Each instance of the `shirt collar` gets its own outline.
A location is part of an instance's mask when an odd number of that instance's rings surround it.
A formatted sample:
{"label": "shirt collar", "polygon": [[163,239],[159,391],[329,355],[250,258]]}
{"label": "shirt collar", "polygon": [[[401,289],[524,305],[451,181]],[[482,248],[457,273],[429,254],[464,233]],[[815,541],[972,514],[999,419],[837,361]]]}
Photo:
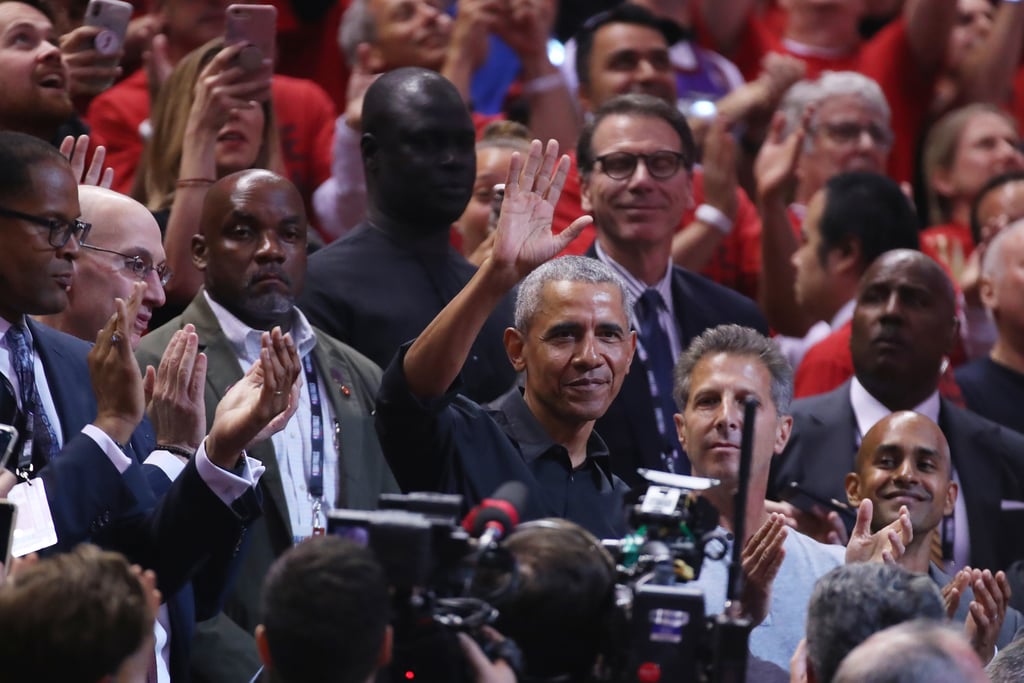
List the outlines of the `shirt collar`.
{"label": "shirt collar", "polygon": [[[213,299],[204,288],[203,293],[226,338],[238,356],[254,363],[260,356],[262,330],[255,330],[244,323]],[[299,309],[292,307],[292,323],[290,332],[300,357],[305,357],[316,345],[316,337],[309,322]]]}
{"label": "shirt collar", "polygon": [[623,279],[627,290],[632,296],[634,301],[638,301],[641,295],[649,288],[653,288],[659,292],[669,313],[673,312],[672,281],[672,263],[670,259],[666,263],[666,269],[662,278],[651,287],[634,276],[624,267],[618,263],[602,249],[600,243],[595,241],[594,245],[597,258],[609,266]]}
{"label": "shirt collar", "polygon": [[[521,387],[516,387],[491,403],[490,408],[499,412],[503,418],[505,432],[517,443],[525,461],[531,463],[556,447],[565,453],[565,447],[554,442],[526,404]],[[586,444],[587,461],[596,464],[606,478],[611,482],[612,478],[608,448],[603,439],[593,430]]]}
{"label": "shirt collar", "polygon": [[[850,391],[850,399],[858,429],[858,448],[864,435],[876,424],[892,412],[867,391],[854,375],[851,382]],[[913,411],[927,417],[938,425],[941,402],[937,389],[921,403],[913,408]]]}

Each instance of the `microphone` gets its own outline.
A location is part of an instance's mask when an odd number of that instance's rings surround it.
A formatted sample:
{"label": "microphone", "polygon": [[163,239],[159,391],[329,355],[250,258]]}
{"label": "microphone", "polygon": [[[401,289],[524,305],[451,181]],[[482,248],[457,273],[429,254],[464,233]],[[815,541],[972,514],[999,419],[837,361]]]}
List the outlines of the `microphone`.
{"label": "microphone", "polygon": [[506,535],[518,524],[521,510],[525,509],[529,494],[527,487],[519,481],[510,481],[501,485],[491,497],[485,499],[471,510],[462,523],[463,528],[472,536],[480,538],[478,547],[485,549],[495,544]]}

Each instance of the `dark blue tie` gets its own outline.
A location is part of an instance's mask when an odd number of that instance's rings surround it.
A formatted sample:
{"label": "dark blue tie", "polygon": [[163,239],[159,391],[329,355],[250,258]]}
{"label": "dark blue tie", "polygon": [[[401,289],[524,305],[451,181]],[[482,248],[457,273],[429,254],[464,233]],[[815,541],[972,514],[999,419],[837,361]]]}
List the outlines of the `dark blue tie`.
{"label": "dark blue tie", "polygon": [[647,357],[647,367],[649,375],[653,376],[652,397],[656,411],[660,414],[659,424],[661,431],[662,455],[666,471],[689,474],[689,462],[682,452],[675,429],[673,417],[677,410],[673,397],[674,364],[668,335],[659,323],[659,311],[666,308],[663,299],[658,291],[652,288],[647,288],[637,302],[636,309],[640,330],[641,341]]}
{"label": "dark blue tie", "polygon": [[26,416],[26,424],[31,430],[33,462],[37,470],[51,460],[57,453],[57,439],[50,421],[43,408],[35,381],[33,355],[29,344],[27,331],[22,323],[11,326],[5,336],[5,340],[10,353],[11,363],[18,382],[22,409]]}

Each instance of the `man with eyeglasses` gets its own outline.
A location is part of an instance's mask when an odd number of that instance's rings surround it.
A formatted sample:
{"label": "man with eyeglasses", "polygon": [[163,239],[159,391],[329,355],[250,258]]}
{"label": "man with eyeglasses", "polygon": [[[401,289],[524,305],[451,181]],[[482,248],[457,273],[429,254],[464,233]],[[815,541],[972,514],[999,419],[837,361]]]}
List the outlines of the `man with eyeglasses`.
{"label": "man with eyeglasses", "polygon": [[583,209],[593,215],[597,238],[588,255],[607,263],[622,278],[637,301],[632,314],[639,334],[638,351],[620,392],[595,427],[609,445],[614,472],[632,485],[641,483],[635,468],[640,467],[688,474],[689,463],[679,444],[672,417],[678,410],[672,397],[673,368],[676,358],[692,339],[708,328],[734,322],[767,333],[767,325],[752,300],[671,263],[672,238],[691,200],[691,173],[696,149],[685,117],[673,106],[650,95],[623,95],[606,101],[583,130],[576,150],[581,179]]}
{"label": "man with eyeglasses", "polygon": [[82,218],[92,226],[87,238],[81,240],[72,284],[68,292],[68,305],[60,312],[37,317],[39,321],[73,336],[89,341],[93,340],[113,312],[116,298],[128,299],[135,282],[145,282],[145,289],[131,333],[130,344],[134,349],[146,331],[152,312],[165,303],[164,286],[172,275],[166,266],[159,227],[152,215],[143,205],[124,195],[100,187],[81,185],[78,189]]}

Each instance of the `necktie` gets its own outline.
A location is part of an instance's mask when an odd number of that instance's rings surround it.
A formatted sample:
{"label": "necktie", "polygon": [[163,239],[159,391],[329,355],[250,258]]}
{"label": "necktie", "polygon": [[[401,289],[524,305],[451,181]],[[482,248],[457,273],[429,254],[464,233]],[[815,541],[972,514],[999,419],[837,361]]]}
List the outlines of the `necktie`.
{"label": "necktie", "polygon": [[27,331],[22,323],[11,326],[4,337],[10,353],[11,363],[19,385],[19,392],[22,409],[26,416],[26,426],[31,429],[33,464],[37,471],[57,454],[57,439],[53,428],[48,417],[43,409],[35,381],[35,377],[32,351],[29,344]]}
{"label": "necktie", "polygon": [[647,357],[647,366],[652,392],[652,397],[658,416],[657,420],[662,440],[662,453],[666,470],[672,472],[689,473],[688,461],[682,454],[674,426],[673,416],[677,410],[672,394],[673,388],[674,364],[669,339],[658,320],[659,312],[665,305],[659,292],[652,288],[647,288],[637,302],[636,309],[640,330],[641,341]]}

